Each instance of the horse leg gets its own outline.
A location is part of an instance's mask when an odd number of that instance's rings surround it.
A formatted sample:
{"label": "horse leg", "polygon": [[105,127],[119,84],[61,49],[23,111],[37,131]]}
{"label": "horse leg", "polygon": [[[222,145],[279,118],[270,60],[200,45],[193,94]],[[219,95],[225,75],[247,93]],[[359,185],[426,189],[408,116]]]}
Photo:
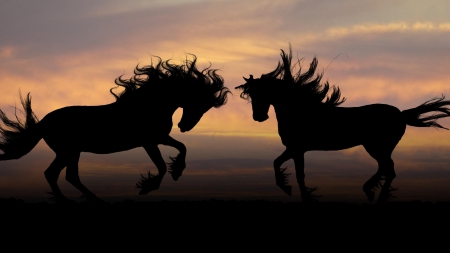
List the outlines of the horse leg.
{"label": "horse leg", "polygon": [[290,154],[286,149],[280,156],[275,159],[273,164],[275,173],[276,185],[281,188],[284,192],[290,196],[292,195],[292,186],[288,185],[288,179],[287,176],[290,175],[284,172],[287,168],[282,169],[281,166],[282,164],[291,158]]}
{"label": "horse leg", "polygon": [[169,166],[168,171],[171,175],[174,181],[177,181],[178,179],[182,174],[182,173],[186,166],[185,160],[186,156],[186,148],[184,144],[174,139],[170,136],[167,136],[161,143],[161,144],[173,147],[177,149],[180,153],[175,157],[169,157],[171,160],[171,162],[166,164]]}
{"label": "horse leg", "polygon": [[377,204],[382,204],[386,202],[392,197],[391,192],[395,190],[395,189],[391,187],[391,184],[396,175],[394,168],[394,163],[393,161],[390,157],[379,161],[379,165],[382,172],[385,177],[385,181],[383,185],[377,201]]}
{"label": "horse leg", "polygon": [[78,165],[80,154],[79,152],[75,153],[72,153],[67,155],[67,160],[68,162],[66,172],[66,180],[81,192],[82,192],[82,198],[86,198],[87,203],[88,202],[97,203],[103,203],[105,202],[100,199],[93,193],[86,188],[81,182],[81,181],[79,177],[79,169]]}
{"label": "horse leg", "polygon": [[[375,194],[374,189],[381,186],[381,180],[385,180],[383,185],[378,199],[376,204],[380,204],[385,202],[389,199],[391,190],[394,190],[390,186],[393,180],[396,176],[394,169],[394,163],[391,157],[392,152],[396,144],[387,146],[385,145],[364,145],[366,150],[378,163],[378,171],[364,184],[363,189],[367,196],[369,201],[373,201]],[[381,150],[380,147],[384,147]]]}
{"label": "horse leg", "polygon": [[379,187],[381,185],[382,175],[379,169],[364,185],[363,188],[363,190],[365,193],[370,202],[372,202],[375,196],[375,188]]}
{"label": "horse leg", "polygon": [[312,194],[317,188],[310,188],[306,187],[305,183],[304,164],[304,152],[297,152],[293,155],[294,163],[295,163],[296,177],[300,189],[302,200],[302,202],[307,203],[313,202],[317,201],[317,197]]}
{"label": "horse leg", "polygon": [[66,162],[63,156],[57,154],[56,158],[54,160],[44,173],[46,179],[50,186],[52,191],[48,193],[53,196],[52,199],[59,203],[70,202],[72,202],[68,199],[62,194],[60,189],[57,183],[60,173],[64,168],[66,166]]}
{"label": "horse leg", "polygon": [[167,170],[166,164],[157,145],[147,145],[143,147],[153,162],[156,166],[158,170],[158,175],[152,175],[149,170],[147,178],[141,174],[141,181],[135,185],[138,188],[142,188],[138,195],[144,195],[149,193],[150,191],[159,189],[160,185],[165,174]]}

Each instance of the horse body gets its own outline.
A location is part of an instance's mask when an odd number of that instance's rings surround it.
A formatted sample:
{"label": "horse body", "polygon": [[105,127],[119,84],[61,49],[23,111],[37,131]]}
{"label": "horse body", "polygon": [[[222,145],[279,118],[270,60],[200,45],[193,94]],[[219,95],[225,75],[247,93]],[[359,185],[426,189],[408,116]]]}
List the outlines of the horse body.
{"label": "horse body", "polygon": [[273,103],[278,123],[278,130],[282,143],[287,147],[295,146],[296,148],[305,152],[316,150],[329,151],[346,149],[360,145],[368,145],[379,142],[377,145],[382,145],[383,140],[400,140],[405,132],[406,124],[403,122],[401,112],[395,107],[383,104],[376,104],[357,107],[327,107],[311,110],[300,111],[293,115],[284,112],[285,106]]}
{"label": "horse body", "polygon": [[[274,160],[274,167],[276,183],[288,196],[292,194],[292,187],[288,184],[287,175],[281,167],[283,163],[290,159],[294,160],[297,180],[303,201],[314,201],[315,197],[312,193],[316,188],[311,189],[305,186],[304,161],[304,152],[318,150],[340,150],[362,145],[365,149],[378,163],[378,171],[363,185],[363,190],[371,202],[375,198],[374,189],[380,185],[380,180],[384,181],[377,203],[383,203],[388,199],[392,190],[391,183],[396,176],[394,169],[394,163],[391,157],[393,151],[405,132],[406,125],[418,127],[435,127],[444,128],[436,122],[437,119],[450,116],[449,101],[442,98],[430,100],[414,108],[402,111],[393,106],[384,104],[374,104],[357,107],[337,107],[346,100],[340,98],[340,88],[333,87],[329,96],[330,87],[328,82],[321,84],[322,74],[315,75],[317,64],[316,57],[312,62],[308,71],[301,73],[301,69],[296,73],[292,74],[292,50],[287,55],[282,49],[281,60],[275,70],[256,79],[251,74],[249,79],[245,78],[246,83],[235,88],[243,90],[240,97],[251,101],[254,121],[264,122],[268,117],[268,111],[271,104],[274,108],[278,123],[278,131],[282,142],[286,149],[281,155]],[[422,116],[431,112],[439,112],[430,116]]]}
{"label": "horse body", "polygon": [[163,111],[155,111],[156,105],[148,109],[134,109],[130,107],[121,107],[114,103],[112,104],[97,106],[74,106],[62,108],[54,111],[48,114],[40,121],[39,126],[42,132],[42,137],[50,148],[57,153],[67,150],[82,152],[89,152],[99,154],[105,154],[123,151],[143,146],[147,143],[160,143],[162,137],[169,135],[173,126],[172,119],[172,115],[178,107],[167,108],[162,105]]}
{"label": "horse body", "polygon": [[[31,110],[31,99],[29,95],[21,101],[24,108],[25,120],[10,120],[0,109],[0,119],[9,129],[0,126],[0,133],[4,139],[0,143],[0,160],[18,159],[32,150],[42,137],[50,148],[56,153],[56,157],[44,174],[51,188],[54,199],[59,202],[69,201],[61,192],[57,182],[60,173],[66,166],[66,180],[83,193],[88,201],[103,202],[81,183],[78,173],[78,163],[81,151],[99,154],[106,154],[128,150],[142,146],[158,169],[158,175],[152,175],[149,171],[147,177],[141,175],[142,179],[136,186],[142,188],[139,194],[146,194],[159,188],[163,178],[168,169],[175,181],[180,177],[185,167],[186,148],[184,144],[174,139],[169,135],[173,126],[172,117],[177,108],[183,108],[183,114],[178,126],[182,133],[191,130],[211,107],[217,108],[225,104],[229,90],[223,86],[223,78],[216,74],[216,70],[208,68],[201,71],[195,67],[196,57],[191,61],[187,60],[184,64],[178,65],[159,59],[157,64],[135,69],[135,76],[126,80],[120,77],[116,79],[116,84],[126,89],[119,96],[111,91],[117,101],[111,104],[96,106],[73,106],[61,108],[49,113],[40,122]],[[176,148],[179,152],[176,158],[172,158],[168,168],[157,146],[161,144]]]}

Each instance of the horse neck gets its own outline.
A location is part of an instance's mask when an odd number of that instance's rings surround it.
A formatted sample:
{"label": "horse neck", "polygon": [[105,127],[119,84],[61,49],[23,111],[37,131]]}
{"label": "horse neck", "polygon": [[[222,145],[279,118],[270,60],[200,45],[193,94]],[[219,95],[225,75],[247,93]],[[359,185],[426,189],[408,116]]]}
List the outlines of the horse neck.
{"label": "horse neck", "polygon": [[128,98],[128,100],[124,102],[122,106],[136,113],[143,113],[151,111],[156,112],[159,114],[168,114],[173,115],[176,110],[182,106],[180,102],[183,96],[183,92],[175,92],[168,89],[155,89],[147,92],[139,94],[132,98]]}
{"label": "horse neck", "polygon": [[278,123],[278,127],[291,128],[292,123],[299,126],[299,121],[317,120],[317,115],[321,115],[325,111],[329,110],[330,107],[326,105],[319,102],[312,103],[306,101],[302,103],[302,99],[298,97],[283,97],[271,103],[274,109]]}
{"label": "horse neck", "polygon": [[310,114],[317,109],[315,105],[310,105],[302,104],[298,97],[283,96],[273,99],[271,104],[274,108],[274,109],[278,123],[278,125],[285,123],[291,124],[293,120],[296,121],[300,118],[308,118]]}
{"label": "horse neck", "polygon": [[288,116],[293,112],[298,105],[297,106],[298,99],[295,95],[292,90],[285,86],[278,85],[278,87],[275,87],[271,89],[273,91],[271,97],[271,103],[274,108],[277,118],[279,117],[284,118],[282,117]]}
{"label": "horse neck", "polygon": [[274,109],[277,119],[278,122],[288,119],[293,112],[291,105],[285,100],[281,99],[282,100],[275,101],[272,103],[271,103],[274,108]]}

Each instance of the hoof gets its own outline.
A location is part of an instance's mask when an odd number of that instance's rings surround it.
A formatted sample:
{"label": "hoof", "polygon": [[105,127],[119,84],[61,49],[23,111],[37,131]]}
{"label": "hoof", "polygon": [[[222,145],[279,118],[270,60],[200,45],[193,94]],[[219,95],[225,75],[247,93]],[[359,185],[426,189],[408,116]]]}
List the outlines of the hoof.
{"label": "hoof", "polygon": [[375,196],[375,192],[370,190],[371,191],[365,191],[365,193],[369,201],[371,202],[373,201]]}
{"label": "hoof", "polygon": [[169,160],[170,158],[171,162],[167,163],[168,167],[168,171],[171,175],[173,180],[176,181],[178,180],[186,166],[185,162],[183,159],[179,158],[179,155],[176,156],[178,157],[173,157],[169,156]]}
{"label": "hoof", "polygon": [[316,203],[320,201],[316,198],[318,197],[309,196],[308,197],[304,197],[304,199],[302,196],[302,203]]}
{"label": "hoof", "polygon": [[278,168],[280,169],[276,169],[275,172],[276,185],[280,187],[287,195],[292,196],[292,188],[289,184],[288,186],[289,181],[288,180],[288,176],[291,174],[285,172],[287,168]]}
{"label": "hoof", "polygon": [[139,191],[139,195],[146,195],[152,191],[155,190],[156,190],[160,187],[156,188],[157,187],[153,188],[148,187],[144,188]]}
{"label": "hoof", "polygon": [[312,197],[305,197],[307,198],[302,198],[302,203],[314,203],[318,202],[318,200]]}
{"label": "hoof", "polygon": [[385,197],[379,196],[379,198],[377,200],[376,205],[383,205],[387,203],[388,201],[389,200]]}
{"label": "hoof", "polygon": [[283,187],[280,187],[287,195],[292,196],[292,187],[293,186],[287,185]]}
{"label": "hoof", "polygon": [[302,195],[302,202],[305,203],[313,203],[318,202],[318,198],[322,197],[321,195],[317,195],[313,194],[317,189],[317,187],[311,188],[306,187],[306,192],[303,192]]}
{"label": "hoof", "polygon": [[76,201],[72,200],[69,199],[60,193],[56,194],[52,192],[46,192],[52,197],[48,198],[54,201],[58,204],[69,205],[76,204]]}
{"label": "hoof", "polygon": [[83,194],[80,198],[85,200],[81,203],[96,204],[105,204],[108,203],[99,198],[94,194]]}
{"label": "hoof", "polygon": [[149,193],[151,191],[159,189],[162,179],[162,177],[158,175],[156,176],[148,172],[148,174],[149,175],[145,176],[141,174],[141,180],[137,183],[136,184],[136,188],[141,188],[141,190],[139,193],[139,195],[145,195]]}
{"label": "hoof", "polygon": [[176,181],[177,181],[182,174],[183,173],[176,173],[170,172],[171,175],[173,180]]}
{"label": "hoof", "polygon": [[382,189],[382,191],[379,196],[376,204],[379,205],[385,204],[385,203],[389,202],[392,198],[396,198],[397,197],[393,195],[393,192],[398,190],[398,188],[389,187],[388,189]]}
{"label": "hoof", "polygon": [[390,187],[389,186],[388,193],[388,200],[392,199],[393,198],[398,198],[392,193],[398,190],[398,188]]}

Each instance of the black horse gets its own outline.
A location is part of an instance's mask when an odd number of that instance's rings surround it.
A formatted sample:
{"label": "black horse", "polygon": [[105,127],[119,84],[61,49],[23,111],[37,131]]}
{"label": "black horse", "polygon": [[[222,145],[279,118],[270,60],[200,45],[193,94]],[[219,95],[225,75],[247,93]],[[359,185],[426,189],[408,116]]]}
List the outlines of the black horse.
{"label": "black horse", "polygon": [[[377,161],[379,166],[378,170],[364,185],[363,189],[369,200],[373,201],[375,194],[373,190],[381,184],[380,180],[385,180],[380,193],[377,203],[385,202],[388,198],[392,189],[390,185],[395,176],[394,165],[391,155],[394,149],[403,136],[407,125],[418,127],[433,127],[444,128],[436,122],[437,119],[450,116],[450,109],[445,107],[450,105],[450,101],[439,98],[430,100],[417,107],[402,111],[390,105],[382,104],[375,104],[358,107],[344,108],[336,107],[344,102],[345,98],[341,99],[341,94],[339,88],[330,86],[328,82],[321,84],[322,74],[315,74],[317,65],[317,58],[313,59],[309,69],[305,73],[301,73],[301,66],[297,73],[293,73],[292,54],[291,48],[288,55],[281,49],[281,60],[275,70],[256,79],[251,74],[249,79],[244,78],[246,83],[235,88],[242,90],[240,97],[251,102],[254,121],[264,122],[268,117],[268,111],[271,104],[274,108],[278,123],[278,132],[286,149],[274,162],[276,183],[286,194],[291,195],[291,188],[288,184],[285,169],[280,168],[283,163],[292,158],[295,164],[296,176],[304,202],[317,200],[312,193],[316,188],[311,189],[305,186],[304,176],[304,153],[313,150],[340,150],[362,145],[371,156]],[[439,112],[430,116],[421,116],[430,112]]]}
{"label": "black horse", "polygon": [[218,108],[226,103],[229,90],[223,85],[224,79],[209,67],[200,71],[196,66],[197,57],[193,54],[193,60],[187,60],[182,64],[174,64],[169,60],[163,61],[158,56],[158,63],[136,68],[131,79],[116,78],[115,83],[124,89],[119,95],[110,90],[116,99],[114,103],[97,106],[72,106],[59,109],[49,113],[39,122],[31,108],[31,98],[29,93],[25,99],[21,98],[26,118],[23,122],[16,116],[16,120],[10,120],[0,109],[0,118],[6,127],[0,127],[3,139],[0,143],[0,160],[18,159],[31,151],[42,137],[56,154],[56,158],[45,172],[45,176],[51,188],[53,197],[56,201],[67,201],[66,197],[62,194],[57,184],[60,172],[66,167],[66,180],[82,192],[87,201],[101,201],[81,183],[78,173],[78,163],[81,152],[104,154],[128,150],[138,147],[143,147],[157,167],[159,173],[155,176],[149,173],[147,177],[143,176],[137,187],[142,188],[139,194],[146,194],[158,188],[167,170],[166,164],[157,145],[162,144],[176,148],[180,152],[176,158],[171,158],[169,171],[175,181],[180,177],[185,166],[186,146],[169,136],[173,125],[172,116],[179,107],[183,108],[183,114],[178,126],[182,133],[191,130],[211,107]]}

